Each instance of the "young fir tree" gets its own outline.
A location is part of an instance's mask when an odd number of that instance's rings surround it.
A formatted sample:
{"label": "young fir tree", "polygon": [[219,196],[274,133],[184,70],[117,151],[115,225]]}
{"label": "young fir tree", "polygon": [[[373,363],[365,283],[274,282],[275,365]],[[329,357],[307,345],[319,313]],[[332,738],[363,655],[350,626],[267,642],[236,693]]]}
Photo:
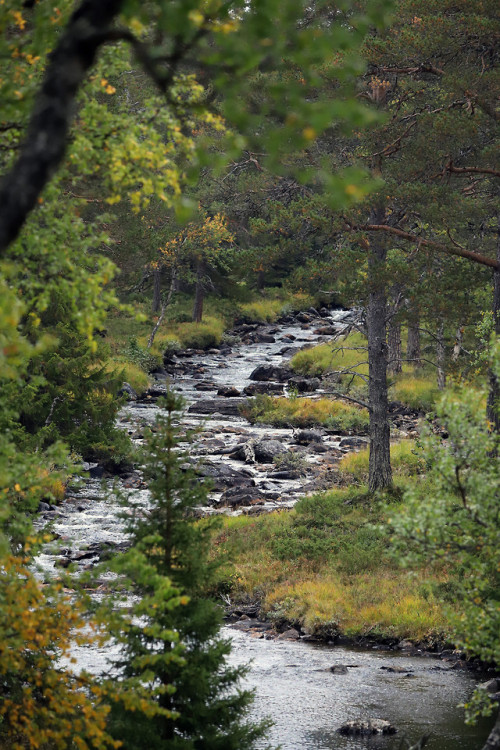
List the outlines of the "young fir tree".
{"label": "young fir tree", "polygon": [[[121,679],[114,683],[110,692],[113,703],[109,729],[115,738],[121,740],[126,750],[189,750],[224,750],[254,748],[267,729],[267,722],[250,723],[245,715],[253,697],[251,692],[239,689],[238,684],[247,670],[227,666],[230,642],[220,637],[221,613],[217,604],[209,599],[206,592],[213,579],[215,564],[209,560],[211,523],[196,523],[191,510],[206,501],[206,488],[192,470],[186,468],[179,445],[183,440],[177,421],[183,401],[170,392],[162,404],[165,410],[158,415],[154,430],[146,437],[144,451],[144,473],[151,495],[151,504],[146,514],[139,510],[129,518],[128,528],[133,544],[132,550],[115,560],[115,569],[126,576],[129,592],[140,599],[129,614],[115,613],[115,627],[122,644]],[[133,693],[138,689],[142,693],[139,699]]]}

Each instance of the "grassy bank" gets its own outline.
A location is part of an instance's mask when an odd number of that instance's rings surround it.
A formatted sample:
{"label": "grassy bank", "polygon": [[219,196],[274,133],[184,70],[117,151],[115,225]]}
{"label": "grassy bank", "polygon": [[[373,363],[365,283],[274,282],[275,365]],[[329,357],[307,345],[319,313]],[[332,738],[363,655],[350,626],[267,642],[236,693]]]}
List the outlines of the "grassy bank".
{"label": "grassy bank", "polygon": [[219,588],[237,600],[250,596],[260,598],[263,612],[276,624],[295,623],[314,635],[328,636],[336,633],[433,641],[447,636],[448,622],[434,594],[450,584],[445,570],[423,571],[403,571],[389,555],[388,537],[382,523],[400,506],[396,496],[386,497],[376,502],[363,489],[350,487],[321,493],[302,499],[291,512],[281,512],[255,518],[244,516],[225,519],[223,527],[214,540],[214,554],[226,556],[233,561],[221,568]]}
{"label": "grassy bank", "polygon": [[368,428],[368,414],[367,410],[336,400],[325,398],[314,399],[308,398],[300,398],[272,397],[265,395],[258,395],[243,408],[242,413],[251,423],[261,423],[279,427],[297,427],[302,428],[320,426],[335,430],[365,432]]}

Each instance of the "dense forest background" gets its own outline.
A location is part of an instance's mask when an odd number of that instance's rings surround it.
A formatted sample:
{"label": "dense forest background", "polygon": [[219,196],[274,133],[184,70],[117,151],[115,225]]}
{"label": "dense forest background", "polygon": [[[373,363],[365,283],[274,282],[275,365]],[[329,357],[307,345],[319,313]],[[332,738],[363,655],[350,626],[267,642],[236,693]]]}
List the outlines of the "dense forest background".
{"label": "dense forest background", "polygon": [[[491,665],[500,663],[498,494],[500,414],[500,236],[498,147],[500,18],[492,0],[361,2],[171,0],[58,2],[1,3],[0,226],[0,546],[2,577],[0,587],[0,737],[8,748],[201,747],[255,747],[266,729],[244,719],[251,697],[244,692],[222,699],[242,675],[226,668],[227,644],[216,639],[220,621],[213,597],[228,589],[237,597],[264,585],[268,612],[290,621],[304,620],[333,593],[303,588],[305,572],[352,572],[343,595],[348,596],[377,559],[390,572],[402,561],[420,576],[437,618],[427,629]],[[360,313],[347,336],[295,354],[290,366],[301,376],[323,378],[331,393],[314,406],[295,395],[249,399],[245,415],[262,423],[313,427],[332,423],[331,402],[342,402],[342,430],[369,432],[370,447],[343,460],[337,486],[281,517],[216,529],[185,519],[200,490],[195,477],[178,469],[176,415],[181,406],[172,396],[140,459],[115,421],[128,389],[141,395],[177,351],[218,347],[236,324],[275,321],[285,314],[322,306],[356,308]],[[96,616],[89,636],[89,605],[57,581],[41,586],[29,564],[45,540],[33,533],[32,520],[41,503],[62,503],[68,482],[90,460],[114,475],[138,460],[145,464],[158,512],[147,528],[131,527],[132,550],[112,565],[143,604],[124,621],[110,608]],[[70,651],[72,639],[97,637],[100,629],[122,641],[127,659],[120,688],[58,668],[53,660]],[[391,444],[391,410],[396,402],[420,416],[418,438]],[[495,699],[478,690],[469,707],[470,718],[494,712]],[[336,547],[341,513],[351,526],[342,552]],[[291,558],[304,573],[282,591]],[[421,640],[429,634],[408,615],[409,636]],[[382,606],[390,610],[397,591],[389,586]],[[213,711],[225,717],[212,736]],[[488,747],[500,747],[498,724]],[[146,619],[149,629],[136,628],[134,616]],[[277,561],[271,581],[268,554]]]}

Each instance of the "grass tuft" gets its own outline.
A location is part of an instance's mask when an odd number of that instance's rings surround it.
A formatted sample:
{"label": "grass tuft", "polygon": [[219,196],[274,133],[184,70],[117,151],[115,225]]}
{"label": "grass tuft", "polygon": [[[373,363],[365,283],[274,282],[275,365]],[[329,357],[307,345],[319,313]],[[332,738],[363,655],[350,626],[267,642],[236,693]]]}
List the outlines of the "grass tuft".
{"label": "grass tuft", "polygon": [[352,430],[365,431],[368,427],[368,415],[366,410],[353,405],[349,405],[341,401],[324,398],[317,399],[299,398],[272,397],[265,395],[258,395],[254,399],[248,400],[242,411],[243,415],[252,423],[258,422],[280,427],[298,427],[303,428],[321,425],[333,430],[346,431]]}
{"label": "grass tuft", "polygon": [[[424,461],[416,452],[416,443],[412,440],[404,440],[391,446],[391,464],[395,475],[404,476],[413,476],[424,471],[425,467]],[[351,452],[345,455],[341,460],[338,466],[339,472],[346,478],[359,482],[367,482],[368,478],[369,464],[369,448],[367,447],[357,452]]]}

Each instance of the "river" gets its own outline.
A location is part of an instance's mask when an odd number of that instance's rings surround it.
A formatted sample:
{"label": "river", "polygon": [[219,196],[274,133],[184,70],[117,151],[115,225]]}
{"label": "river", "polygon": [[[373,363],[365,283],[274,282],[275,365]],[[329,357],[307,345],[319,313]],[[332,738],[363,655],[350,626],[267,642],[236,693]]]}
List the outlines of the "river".
{"label": "river", "polygon": [[[405,737],[414,742],[424,734],[431,733],[428,750],[474,750],[481,748],[492,722],[466,728],[458,704],[468,699],[475,682],[469,673],[437,659],[404,655],[393,651],[369,650],[267,639],[226,627],[223,632],[233,641],[231,660],[234,664],[252,663],[245,685],[256,690],[252,717],[270,716],[275,723],[268,741],[287,750],[354,750],[370,748],[397,750]],[[202,512],[259,513],[292,506],[321,470],[324,475],[332,456],[341,454],[342,436],[328,431],[322,435],[323,452],[303,452],[311,473],[301,479],[278,476],[272,465],[245,465],[228,457],[228,451],[243,441],[275,438],[288,447],[294,444],[294,431],[250,426],[230,404],[240,401],[215,395],[222,386],[233,386],[240,392],[250,384],[249,374],[259,364],[283,365],[283,356],[289,356],[291,342],[296,348],[324,340],[324,325],[341,330],[349,320],[347,311],[334,311],[327,315],[320,320],[311,315],[311,322],[293,320],[258,330],[268,341],[232,343],[230,350],[195,353],[171,361],[170,386],[182,393],[191,407],[185,421],[191,426],[201,426],[200,438],[191,452],[225,473]],[[40,525],[48,522],[59,539],[58,545],[47,546],[37,561],[44,575],[54,576],[58,565],[73,561],[83,569],[97,561],[104,548],[119,549],[126,541],[109,480],[100,480],[98,467],[92,467],[96,476],[68,494],[64,505],[41,516]],[[341,737],[336,730],[347,720],[372,717],[389,720],[399,731],[394,737],[377,737],[369,740]],[[142,427],[154,420],[157,409],[153,399],[126,404],[120,416],[120,424],[140,443]],[[108,649],[74,649],[79,667],[98,673],[108,672],[113,655]],[[122,478],[122,489],[132,502],[147,505],[148,495],[139,475]],[[251,500],[228,506],[226,494],[236,476]],[[344,674],[333,674],[330,669],[334,664],[348,667]],[[165,378],[160,374],[158,387],[161,391]],[[206,412],[206,400],[214,402]],[[251,501],[257,491],[260,499]]]}

